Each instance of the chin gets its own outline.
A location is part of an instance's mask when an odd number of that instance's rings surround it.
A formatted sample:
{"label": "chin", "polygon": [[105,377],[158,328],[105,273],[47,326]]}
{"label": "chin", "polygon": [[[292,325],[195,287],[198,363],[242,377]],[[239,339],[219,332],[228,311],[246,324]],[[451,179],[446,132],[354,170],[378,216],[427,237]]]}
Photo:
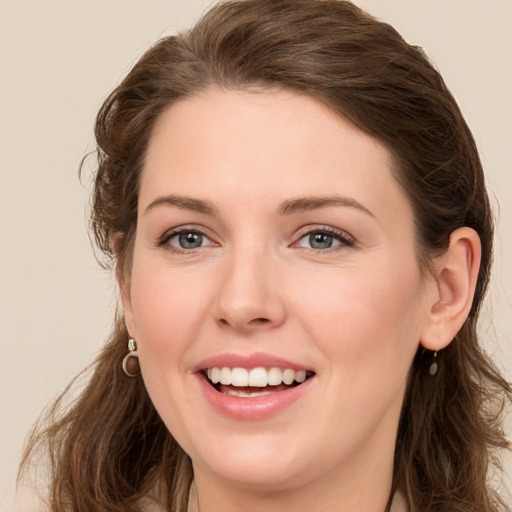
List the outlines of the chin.
{"label": "chin", "polygon": [[[207,473],[236,487],[258,491],[283,491],[306,484],[319,478],[333,466],[339,458],[339,453],[334,454],[332,450],[325,451],[300,432],[294,441],[293,433],[288,430],[282,436],[283,428],[272,434],[243,435],[237,434],[225,435],[223,439],[218,436],[214,445],[209,438],[202,444],[196,444],[197,450],[187,451],[192,458],[195,476]],[[207,446],[211,447],[206,451]]]}
{"label": "chin", "polygon": [[[264,454],[250,459],[233,454],[233,456],[225,457],[221,460],[210,460],[205,468],[209,472],[237,487],[259,491],[282,491],[296,486],[313,478],[311,468],[304,464],[304,460],[287,460],[279,454],[269,455]],[[193,463],[196,476],[199,468]],[[307,469],[308,476],[304,475]]]}

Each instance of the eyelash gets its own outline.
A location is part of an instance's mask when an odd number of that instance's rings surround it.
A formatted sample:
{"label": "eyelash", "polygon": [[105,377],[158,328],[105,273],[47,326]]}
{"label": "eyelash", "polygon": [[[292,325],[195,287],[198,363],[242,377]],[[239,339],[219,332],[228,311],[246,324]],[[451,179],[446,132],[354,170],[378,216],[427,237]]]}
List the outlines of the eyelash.
{"label": "eyelash", "polygon": [[208,236],[200,229],[193,227],[181,226],[183,227],[175,228],[165,233],[158,241],[156,245],[167,249],[173,252],[181,254],[189,254],[198,248],[187,249],[183,248],[176,247],[169,244],[169,242],[172,238],[177,237],[182,234],[196,234],[201,236],[210,241],[214,245],[218,245],[214,242],[212,242],[211,238]]}
{"label": "eyelash", "polygon": [[[298,237],[291,247],[301,247],[306,250],[316,253],[325,253],[334,251],[353,246],[356,244],[356,240],[349,234],[341,230],[327,226],[321,226],[314,228],[303,228]],[[173,252],[183,254],[189,254],[193,251],[202,247],[188,249],[176,247],[169,244],[170,240],[182,234],[196,234],[201,236],[210,241],[211,245],[218,245],[200,229],[184,226],[183,227],[175,228],[165,233],[158,241],[156,245],[167,249]],[[324,234],[329,236],[340,243],[332,247],[321,249],[300,246],[299,242],[309,236],[310,237],[317,234]]]}
{"label": "eyelash", "polygon": [[316,253],[326,253],[341,250],[347,247],[352,247],[356,244],[356,240],[346,232],[329,226],[320,226],[313,228],[309,226],[300,232],[296,242],[291,246],[298,246],[299,242],[307,237],[310,237],[317,234],[324,234],[329,236],[340,243],[336,246],[323,249],[318,249],[310,247],[301,247],[304,249]]}

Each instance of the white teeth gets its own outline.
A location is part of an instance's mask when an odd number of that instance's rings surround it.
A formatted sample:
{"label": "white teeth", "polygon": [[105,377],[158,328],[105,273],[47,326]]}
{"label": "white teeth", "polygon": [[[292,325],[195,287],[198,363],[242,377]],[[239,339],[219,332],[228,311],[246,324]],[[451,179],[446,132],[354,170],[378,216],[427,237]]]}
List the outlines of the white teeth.
{"label": "white teeth", "polygon": [[267,387],[267,372],[265,368],[258,367],[260,368],[254,368],[250,370],[249,375],[249,386],[254,387]]}
{"label": "white teeth", "polygon": [[208,370],[211,370],[211,374],[207,376],[212,382],[212,383],[216,384],[220,382],[220,369],[217,367],[215,367]]}
{"label": "white teeth", "polygon": [[295,378],[295,371],[291,369],[285,369],[283,373],[283,382],[287,385],[288,385],[292,384]]}
{"label": "white teeth", "polygon": [[301,383],[305,381],[306,379],[306,371],[304,370],[300,370],[295,372],[295,381],[298,381],[296,382]]}
{"label": "white teeth", "polygon": [[267,372],[267,379],[268,385],[277,385],[281,384],[282,380],[282,373],[281,369],[276,367],[271,367]]}
{"label": "white teeth", "polygon": [[239,387],[248,387],[250,379],[249,374],[247,370],[243,368],[234,368],[231,372],[231,385]]}
{"label": "white teeth", "polygon": [[231,396],[243,397],[247,398],[268,395],[272,393],[269,391],[259,391],[249,392],[237,389],[229,389],[224,393]]}
{"label": "white teeth", "polygon": [[[290,368],[282,369],[278,367],[273,367],[269,368],[259,367],[253,368],[249,370],[244,368],[238,367],[233,368],[225,367],[213,367],[207,369],[206,374],[209,380],[214,384],[220,383],[224,385],[231,385],[237,387],[257,387],[262,388],[268,386],[276,386],[282,384],[290,385],[294,382],[301,383],[305,381],[308,373],[304,370],[294,370]],[[233,396],[246,396],[246,395],[240,395],[239,389],[232,392]],[[260,396],[256,392],[250,393],[247,396]]]}
{"label": "white teeth", "polygon": [[231,385],[232,381],[232,373],[230,368],[224,367],[220,370],[220,383],[224,385]]}

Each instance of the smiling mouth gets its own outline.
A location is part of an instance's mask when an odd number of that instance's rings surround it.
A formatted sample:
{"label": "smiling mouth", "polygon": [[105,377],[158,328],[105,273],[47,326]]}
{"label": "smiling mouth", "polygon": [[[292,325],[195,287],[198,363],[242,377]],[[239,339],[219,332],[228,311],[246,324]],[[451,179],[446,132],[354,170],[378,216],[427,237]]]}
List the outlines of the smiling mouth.
{"label": "smiling mouth", "polygon": [[232,368],[228,367],[212,367],[203,370],[203,374],[210,385],[219,392],[228,395],[238,397],[248,398],[268,395],[291,389],[300,385],[315,375],[313,371],[299,370],[288,368],[270,367],[272,368],[258,367],[249,369],[237,367]]}

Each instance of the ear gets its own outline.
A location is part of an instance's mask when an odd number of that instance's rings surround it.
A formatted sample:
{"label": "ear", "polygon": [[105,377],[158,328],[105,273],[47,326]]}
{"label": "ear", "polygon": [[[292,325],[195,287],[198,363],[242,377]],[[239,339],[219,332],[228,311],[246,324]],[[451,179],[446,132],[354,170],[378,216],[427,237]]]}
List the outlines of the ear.
{"label": "ear", "polygon": [[131,290],[130,275],[128,269],[128,265],[122,265],[120,262],[120,256],[123,234],[120,233],[113,236],[111,240],[112,247],[115,255],[115,259],[116,263],[115,268],[115,275],[119,290],[126,326],[130,337],[136,337],[134,326],[133,317],[133,312],[131,298]]}
{"label": "ear", "polygon": [[479,270],[481,255],[481,246],[478,234],[472,228],[464,227],[456,230],[451,234],[448,248],[445,253],[435,261],[435,289],[430,300],[430,311],[421,335],[421,345],[428,350],[439,350],[444,348],[450,343],[461,328],[470,312],[476,285]]}

